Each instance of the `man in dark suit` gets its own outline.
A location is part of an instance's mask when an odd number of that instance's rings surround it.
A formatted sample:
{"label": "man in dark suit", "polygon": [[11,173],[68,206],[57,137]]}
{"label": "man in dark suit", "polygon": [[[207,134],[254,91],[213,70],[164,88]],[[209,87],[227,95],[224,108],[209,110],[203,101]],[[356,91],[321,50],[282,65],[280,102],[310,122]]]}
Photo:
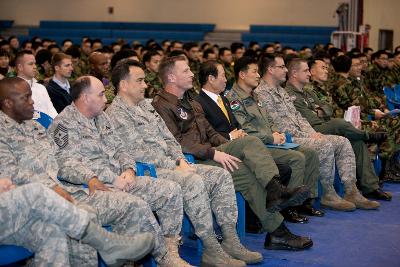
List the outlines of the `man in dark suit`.
{"label": "man in dark suit", "polygon": [[54,69],[55,74],[54,75],[46,87],[47,90],[54,107],[59,114],[66,106],[71,105],[72,99],[69,92],[70,86],[68,78],[70,78],[73,70],[72,60],[71,56],[67,55],[63,53],[56,53],[52,59],[52,65]]}
{"label": "man in dark suit", "polygon": [[[227,139],[234,139],[234,137],[239,137],[247,134],[242,130],[237,130],[241,127],[230,110],[230,106],[228,100],[222,95],[218,88],[225,89],[226,79],[217,79],[218,75],[218,70],[223,71],[222,65],[214,61],[210,61],[209,63],[204,63],[201,67],[203,74],[208,74],[210,77],[210,81],[202,86],[208,89],[202,88],[199,94],[195,99],[196,101],[200,103],[204,111],[206,118],[213,127],[213,128]],[[202,77],[203,80],[209,77]],[[215,82],[215,86],[211,85]]]}
{"label": "man in dark suit", "polygon": [[[238,130],[239,124],[231,110],[231,106],[235,109],[235,103],[229,103],[225,97],[220,95],[225,89],[226,79],[224,76],[224,70],[222,65],[214,61],[207,61],[200,66],[199,77],[199,82],[202,87],[201,91],[195,100],[201,104],[206,118],[214,129],[226,138],[231,140],[241,136],[248,135],[242,130]],[[286,165],[290,166],[293,171],[290,181],[282,181],[289,183],[289,187],[294,187],[302,184],[306,184],[311,188],[316,188],[315,183],[319,174],[317,170],[311,171],[306,171],[304,166],[308,166],[312,162],[318,162],[317,154],[313,151],[297,151],[277,149],[268,149],[280,171],[282,167]],[[297,209],[291,207],[281,212],[287,221],[298,223],[305,223],[308,221],[307,217],[298,214],[297,210],[307,215],[316,216],[323,216],[323,212],[315,209],[310,205],[306,205]]]}

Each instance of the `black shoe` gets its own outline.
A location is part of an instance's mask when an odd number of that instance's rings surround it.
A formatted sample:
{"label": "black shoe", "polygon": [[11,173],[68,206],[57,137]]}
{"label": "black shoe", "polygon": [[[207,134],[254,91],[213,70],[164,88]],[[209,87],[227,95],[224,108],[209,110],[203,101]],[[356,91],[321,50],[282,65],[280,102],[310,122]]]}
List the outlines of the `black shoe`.
{"label": "black shoe", "polygon": [[299,214],[303,214],[309,216],[323,217],[325,215],[324,211],[313,208],[311,204],[306,202],[298,207],[297,208],[297,212],[298,210]]}
{"label": "black shoe", "polygon": [[380,189],[378,189],[374,191],[367,194],[364,194],[364,197],[379,200],[391,201],[392,197],[392,194],[388,192],[383,191]]}
{"label": "black shoe", "polygon": [[285,221],[293,223],[299,223],[303,224],[308,223],[308,218],[305,216],[298,214],[296,210],[290,208],[286,208],[280,212],[283,216],[285,220]]}
{"label": "black shoe", "polygon": [[267,233],[264,244],[264,249],[277,250],[303,250],[312,247],[313,243],[311,239],[307,237],[303,237],[295,235],[288,230],[283,222],[275,231],[271,233]]}
{"label": "black shoe", "polygon": [[307,187],[303,185],[304,186],[297,187],[293,189],[289,189],[281,184],[279,182],[279,177],[273,177],[266,187],[267,193],[266,205],[267,211],[272,212],[276,212],[284,209],[291,206],[296,206],[300,205],[308,198],[310,193]]}
{"label": "black shoe", "polygon": [[366,141],[369,143],[381,144],[382,143],[387,139],[387,133],[385,132],[370,132],[368,133],[369,139]]}

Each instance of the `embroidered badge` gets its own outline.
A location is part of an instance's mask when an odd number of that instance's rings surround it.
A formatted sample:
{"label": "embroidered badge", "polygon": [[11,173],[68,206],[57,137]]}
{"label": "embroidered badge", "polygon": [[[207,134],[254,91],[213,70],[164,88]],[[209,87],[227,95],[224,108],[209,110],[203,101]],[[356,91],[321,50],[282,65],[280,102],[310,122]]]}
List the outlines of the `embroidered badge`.
{"label": "embroidered badge", "polygon": [[240,104],[239,101],[235,100],[234,100],[230,102],[230,106],[233,111],[236,110],[238,110],[240,108]]}
{"label": "embroidered badge", "polygon": [[68,144],[68,129],[62,125],[60,124],[58,124],[54,132],[54,140],[57,145],[60,149],[64,149]]}
{"label": "embroidered badge", "polygon": [[181,119],[186,120],[187,120],[188,116],[187,112],[185,112],[182,108],[178,108],[178,112]]}

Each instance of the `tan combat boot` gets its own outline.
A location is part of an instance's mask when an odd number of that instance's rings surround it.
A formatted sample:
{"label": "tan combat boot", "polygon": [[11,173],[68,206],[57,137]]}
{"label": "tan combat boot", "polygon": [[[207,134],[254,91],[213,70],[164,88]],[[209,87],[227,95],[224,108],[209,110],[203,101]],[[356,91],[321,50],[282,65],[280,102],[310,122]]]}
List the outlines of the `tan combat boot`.
{"label": "tan combat boot", "polygon": [[350,185],[345,187],[345,191],[346,191],[344,198],[346,200],[355,204],[356,208],[361,209],[371,210],[372,209],[378,209],[380,206],[379,202],[375,201],[371,201],[362,196],[354,183]]}
{"label": "tan combat boot", "polygon": [[206,237],[202,239],[203,245],[203,252],[201,260],[201,266],[204,267],[243,267],[247,265],[244,261],[238,260],[232,258],[224,251],[214,235],[215,234],[211,234]]}
{"label": "tan combat boot", "polygon": [[252,252],[247,249],[241,244],[236,232],[236,228],[231,225],[224,225],[221,227],[223,235],[223,241],[221,244],[221,246],[226,253],[232,257],[236,259],[244,261],[247,264],[253,264],[258,263],[263,261],[263,257],[261,253],[257,252]]}
{"label": "tan combat boot", "polygon": [[166,236],[165,239],[168,251],[167,253],[158,264],[161,267],[194,267],[188,263],[179,256],[178,246],[179,242],[179,238],[175,237],[167,238]]}
{"label": "tan combat boot", "polygon": [[343,199],[338,196],[333,188],[326,191],[321,199],[321,205],[324,207],[336,210],[343,211],[354,211],[356,208],[355,204],[353,204],[353,203]]}

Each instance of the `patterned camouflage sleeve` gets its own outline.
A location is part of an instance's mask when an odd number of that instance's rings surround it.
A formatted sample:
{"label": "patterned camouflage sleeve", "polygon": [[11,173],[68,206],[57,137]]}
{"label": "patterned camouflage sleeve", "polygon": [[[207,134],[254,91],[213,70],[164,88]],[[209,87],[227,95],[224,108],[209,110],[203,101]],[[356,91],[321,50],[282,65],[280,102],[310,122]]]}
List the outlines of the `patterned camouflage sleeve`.
{"label": "patterned camouflage sleeve", "polygon": [[98,175],[93,172],[88,166],[90,166],[89,160],[82,156],[79,152],[78,146],[79,142],[79,134],[64,123],[60,122],[54,121],[51,125],[49,129],[49,134],[54,140],[57,146],[56,153],[55,155],[57,159],[60,168],[59,175],[62,179],[71,183],[78,184],[87,184],[91,178]]}
{"label": "patterned camouflage sleeve", "polygon": [[57,185],[52,179],[44,174],[42,179],[33,181],[29,178],[33,176],[31,175],[28,166],[24,166],[24,168],[18,167],[18,161],[15,157],[11,151],[9,146],[4,142],[0,140],[0,155],[1,159],[0,164],[0,177],[9,177],[12,179],[13,183],[17,185],[26,184],[34,182],[39,182],[47,187],[51,188]]}

